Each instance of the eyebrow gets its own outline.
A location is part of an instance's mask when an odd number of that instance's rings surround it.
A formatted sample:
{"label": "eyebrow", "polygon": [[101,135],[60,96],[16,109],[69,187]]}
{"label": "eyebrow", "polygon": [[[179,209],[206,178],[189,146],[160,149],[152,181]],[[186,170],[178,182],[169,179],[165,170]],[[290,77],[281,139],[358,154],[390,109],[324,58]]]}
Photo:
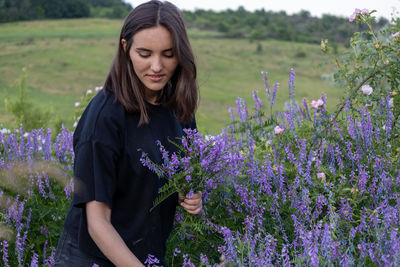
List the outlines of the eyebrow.
{"label": "eyebrow", "polygon": [[[151,52],[153,51],[151,50],[146,48],[142,48],[140,47],[135,49],[138,51]],[[174,48],[168,48],[170,49],[166,49],[161,52],[169,52],[171,51],[172,53],[173,49]]]}

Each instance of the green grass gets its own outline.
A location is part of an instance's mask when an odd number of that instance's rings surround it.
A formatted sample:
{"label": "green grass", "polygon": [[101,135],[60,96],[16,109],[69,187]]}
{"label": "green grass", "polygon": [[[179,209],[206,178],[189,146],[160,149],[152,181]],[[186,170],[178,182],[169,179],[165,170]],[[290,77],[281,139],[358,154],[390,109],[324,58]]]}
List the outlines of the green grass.
{"label": "green grass", "polygon": [[[102,85],[117,47],[117,42],[122,22],[118,20],[100,19],[71,19],[0,24],[0,99],[13,99],[18,94],[15,85],[23,67],[27,68],[28,84],[31,89],[30,95],[33,102],[52,111],[54,121],[61,119],[66,122],[68,127],[72,127],[74,104],[86,90]],[[266,101],[264,86],[260,70],[267,71],[270,83],[280,82],[275,111],[281,111],[288,96],[288,76],[291,66],[296,70],[296,99],[300,102],[304,96],[309,101],[316,99],[324,92],[328,95],[328,107],[333,108],[344,91],[323,81],[321,75],[331,73],[333,66],[325,63],[326,59],[321,53],[317,45],[269,40],[260,42],[262,49],[262,53],[256,53],[257,43],[242,39],[224,39],[217,33],[195,29],[189,29],[189,35],[195,54],[198,67],[198,79],[200,87],[201,100],[197,116],[199,130],[206,133],[219,133],[229,120],[228,107],[234,107],[237,96],[243,97],[252,107],[252,90],[258,90],[261,98]],[[0,101],[0,122],[6,125],[13,126],[12,116],[6,112],[4,101]]]}

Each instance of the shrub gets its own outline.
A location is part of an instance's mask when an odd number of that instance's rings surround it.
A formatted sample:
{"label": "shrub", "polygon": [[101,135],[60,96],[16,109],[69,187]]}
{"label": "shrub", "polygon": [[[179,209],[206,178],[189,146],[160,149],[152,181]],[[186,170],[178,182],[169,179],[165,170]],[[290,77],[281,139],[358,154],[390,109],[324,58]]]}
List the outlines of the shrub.
{"label": "shrub", "polygon": [[24,125],[26,130],[38,129],[47,126],[50,119],[50,111],[46,110],[42,110],[40,107],[35,107],[33,103],[28,99],[29,92],[27,86],[27,79],[26,68],[22,68],[23,74],[20,76],[17,87],[19,91],[18,99],[11,101],[5,98],[5,105],[7,110],[13,114],[18,125]]}

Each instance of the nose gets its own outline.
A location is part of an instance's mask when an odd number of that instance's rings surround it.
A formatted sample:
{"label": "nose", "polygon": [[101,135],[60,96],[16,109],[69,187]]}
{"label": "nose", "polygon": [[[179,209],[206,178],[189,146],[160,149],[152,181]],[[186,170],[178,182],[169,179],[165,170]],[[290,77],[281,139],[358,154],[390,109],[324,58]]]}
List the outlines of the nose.
{"label": "nose", "polygon": [[151,70],[155,73],[161,72],[161,71],[163,67],[162,61],[160,57],[156,56],[157,57],[154,57],[151,63]]}

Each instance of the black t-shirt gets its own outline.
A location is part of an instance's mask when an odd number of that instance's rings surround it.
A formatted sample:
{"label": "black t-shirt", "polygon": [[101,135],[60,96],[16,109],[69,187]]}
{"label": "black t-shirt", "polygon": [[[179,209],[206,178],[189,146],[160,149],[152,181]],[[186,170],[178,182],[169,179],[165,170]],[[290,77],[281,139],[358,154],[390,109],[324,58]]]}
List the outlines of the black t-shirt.
{"label": "black t-shirt", "polygon": [[73,137],[75,158],[74,163],[74,172],[75,180],[74,197],[65,222],[65,228],[77,241],[81,250],[91,255],[106,258],[88,234],[85,207],[85,203],[94,200],[108,204],[112,211],[110,221],[135,256],[144,263],[149,253],[162,260],[165,255],[165,243],[172,229],[173,221],[178,198],[176,194],[163,202],[150,212],[159,189],[166,181],[151,171],[140,162],[141,150],[147,153],[152,161],[159,164],[163,158],[155,141],[159,140],[168,151],[172,152],[177,151],[177,147],[170,142],[171,140],[179,144],[184,133],[183,128],[196,128],[195,121],[185,125],[178,122],[173,112],[160,105],[149,105],[149,111],[150,123],[139,126],[140,113],[128,113],[124,108],[115,98],[113,93],[100,91],[89,104],[78,124]]}

